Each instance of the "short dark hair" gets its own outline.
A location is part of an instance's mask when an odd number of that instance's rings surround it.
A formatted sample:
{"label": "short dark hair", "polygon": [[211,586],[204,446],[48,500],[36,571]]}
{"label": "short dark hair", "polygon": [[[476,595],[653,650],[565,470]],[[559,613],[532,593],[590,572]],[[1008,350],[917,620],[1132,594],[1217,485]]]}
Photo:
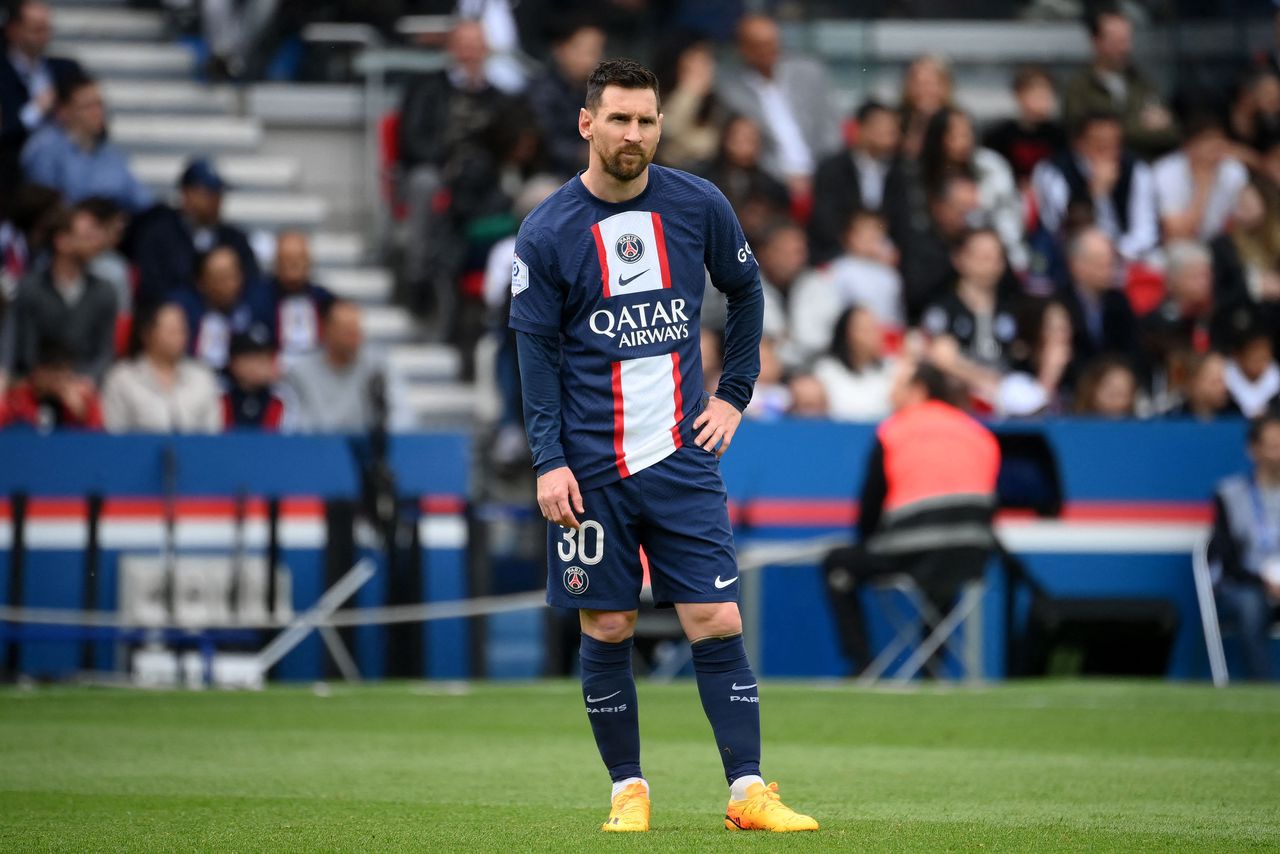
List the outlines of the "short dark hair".
{"label": "short dark hair", "polygon": [[124,209],[119,203],[112,199],[104,196],[92,196],[79,201],[74,207],[74,211],[88,214],[101,224],[105,224],[124,213]]}
{"label": "short dark hair", "polygon": [[1188,141],[1207,133],[1226,134],[1226,127],[1223,117],[1216,111],[1211,109],[1204,105],[1198,105],[1189,111],[1184,121],[1184,128],[1183,139]]}
{"label": "short dark hair", "polygon": [[65,106],[83,89],[97,85],[97,80],[89,74],[82,72],[69,74],[56,82],[56,101],[59,106]]}
{"label": "short dark hair", "polygon": [[1044,82],[1053,88],[1055,84],[1053,77],[1043,65],[1029,64],[1018,67],[1012,79],[1012,91],[1018,93],[1023,91],[1038,82]]}
{"label": "short dark hair", "polygon": [[1121,116],[1116,112],[1109,110],[1090,110],[1079,117],[1072,126],[1071,135],[1073,140],[1081,138],[1093,125],[1101,123],[1109,123],[1123,126]]}
{"label": "short dark hair", "polygon": [[3,26],[19,23],[25,15],[26,7],[44,0],[13,0],[5,5],[3,20]]}
{"label": "short dark hair", "polygon": [[1095,38],[1100,34],[1103,19],[1109,17],[1127,18],[1117,2],[1095,2],[1088,6],[1084,17],[1085,23],[1091,38]]}
{"label": "short dark hair", "polygon": [[1280,425],[1280,409],[1273,405],[1260,415],[1250,420],[1246,435],[1248,445],[1255,446],[1260,442],[1262,434],[1267,427],[1273,425]]}
{"label": "short dark hair", "polygon": [[909,383],[922,388],[925,392],[928,399],[935,400],[954,405],[958,405],[959,397],[956,386],[949,376],[935,365],[928,361],[921,361],[916,366],[910,378]]}
{"label": "short dark hair", "polygon": [[896,112],[883,102],[873,99],[868,99],[859,106],[854,117],[859,124],[866,122],[870,117],[879,112],[884,112],[891,113]]}
{"label": "short dark hair", "polygon": [[659,84],[655,74],[647,67],[633,60],[627,59],[606,59],[599,63],[588,78],[585,106],[588,111],[593,112],[599,108],[605,87],[612,85],[627,89],[652,89],[660,109],[660,99]]}

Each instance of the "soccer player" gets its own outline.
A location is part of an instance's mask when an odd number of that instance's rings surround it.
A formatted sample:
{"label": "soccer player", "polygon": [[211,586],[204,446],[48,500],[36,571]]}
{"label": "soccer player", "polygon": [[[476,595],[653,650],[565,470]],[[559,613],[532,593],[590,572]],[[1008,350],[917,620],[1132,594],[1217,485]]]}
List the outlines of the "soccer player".
{"label": "soccer player", "polygon": [[[641,770],[636,687],[631,669],[632,641],[642,583],[641,546],[648,558],[654,599],[661,606],[674,606],[691,646],[699,691],[730,786],[725,828],[776,831],[817,830],[817,822],[788,808],[760,775],[760,732],[757,681],[747,660],[737,602],[739,575],[718,459],[729,447],[758,373],[763,301],[757,264],[728,202],[713,185],[683,172],[651,165],[661,133],[657,80],[651,71],[630,60],[605,60],[592,72],[578,130],[589,145],[589,165],[526,217],[517,238],[512,277],[511,327],[516,330],[527,430],[538,476],[538,505],[548,521],[548,604],[579,610],[582,633],[580,651],[583,697],[598,749],[613,781],[612,806],[604,831],[645,831],[649,823],[649,788]],[[702,394],[699,315],[706,274],[728,300],[723,373],[715,395]]]}

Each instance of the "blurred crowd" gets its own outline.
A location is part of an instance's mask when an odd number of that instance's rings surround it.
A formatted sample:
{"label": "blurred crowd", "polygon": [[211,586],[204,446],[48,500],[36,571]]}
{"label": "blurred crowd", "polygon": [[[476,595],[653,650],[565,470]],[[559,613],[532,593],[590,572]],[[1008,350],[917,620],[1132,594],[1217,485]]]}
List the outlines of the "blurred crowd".
{"label": "blurred crowd", "polygon": [[[1027,66],[1010,75],[1016,114],[980,126],[944,55],[921,56],[903,70],[900,96],[842,112],[822,64],[784,50],[779,22],[733,3],[662,3],[667,28],[655,37],[651,4],[626,0],[555,5],[463,0],[441,4],[454,21],[438,45],[446,67],[411,79],[384,134],[387,203],[406,237],[396,297],[469,355],[484,332],[498,351],[483,367],[501,393],[499,457],[520,456],[519,378],[505,330],[512,238],[522,216],[586,165],[587,149],[576,128],[587,76],[597,62],[642,42],[662,82],[664,123],[658,162],[702,175],[722,190],[737,212],[760,264],[767,302],[760,380],[749,416],[797,415],[871,421],[887,415],[894,373],[927,357],[963,387],[974,411],[1004,419],[1071,414],[1115,418],[1254,416],[1273,404],[1280,387],[1280,17],[1277,49],[1241,61],[1230,92],[1164,93],[1133,57],[1133,23],[1120,8],[1096,4],[1085,18],[1093,59],[1067,75]],[[238,426],[304,430],[365,429],[371,392],[399,399],[398,384],[361,340],[360,310],[313,283],[306,235],[285,233],[264,249],[220,215],[225,183],[209,160],[187,163],[170,199],[154,199],[107,136],[103,98],[90,70],[46,54],[52,31],[47,4],[18,1],[7,20],[0,66],[0,294],[0,423],[164,430],[215,430]],[[702,324],[704,373],[715,388],[724,308],[709,288]],[[498,62],[536,44],[537,61]]]}
{"label": "blurred crowd", "polygon": [[102,88],[91,72],[72,60],[46,55],[53,33],[51,10],[46,2],[12,2],[6,14],[0,65],[0,413],[0,426],[24,425],[43,431],[60,428],[207,433],[239,428],[309,432],[363,432],[385,413],[386,426],[407,427],[399,384],[363,341],[361,310],[313,282],[309,236],[298,231],[265,236],[265,251],[254,251],[249,234],[221,217],[226,184],[212,161],[195,157],[183,167],[171,199],[156,199],[131,171],[128,157],[108,137]]}

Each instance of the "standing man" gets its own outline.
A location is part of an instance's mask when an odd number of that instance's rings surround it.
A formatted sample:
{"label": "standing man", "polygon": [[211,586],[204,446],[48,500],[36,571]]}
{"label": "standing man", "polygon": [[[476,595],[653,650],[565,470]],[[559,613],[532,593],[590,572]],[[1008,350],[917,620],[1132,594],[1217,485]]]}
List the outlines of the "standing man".
{"label": "standing man", "polygon": [[[718,459],[729,447],[758,373],[763,304],[757,264],[727,200],[708,182],[679,171],[651,165],[661,133],[657,80],[650,70],[630,60],[605,60],[590,75],[578,131],[589,144],[589,166],[534,210],[520,227],[513,264],[510,325],[517,333],[527,432],[538,477],[538,505],[548,521],[548,604],[580,610],[582,691],[598,748],[613,780],[612,809],[603,831],[646,831],[649,824],[649,788],[641,770],[636,687],[631,669],[632,641],[642,583],[641,546],[648,557],[655,602],[674,607],[692,647],[698,688],[730,786],[726,829],[817,830],[817,822],[786,807],[760,775],[760,731],[757,682],[746,656],[737,601],[739,575]],[[729,302],[723,372],[715,395],[703,396],[699,320],[705,269]]]}

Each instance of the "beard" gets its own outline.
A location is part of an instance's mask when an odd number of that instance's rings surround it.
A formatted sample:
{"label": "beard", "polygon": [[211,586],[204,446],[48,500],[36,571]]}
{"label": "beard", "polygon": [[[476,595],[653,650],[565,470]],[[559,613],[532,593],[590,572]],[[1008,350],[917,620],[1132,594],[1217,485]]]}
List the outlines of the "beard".
{"label": "beard", "polygon": [[[645,151],[640,147],[623,147],[610,154],[597,147],[596,151],[600,158],[605,172],[618,181],[627,182],[634,180],[640,176],[651,162],[653,154]],[[637,155],[635,157],[624,159],[625,154]]]}

